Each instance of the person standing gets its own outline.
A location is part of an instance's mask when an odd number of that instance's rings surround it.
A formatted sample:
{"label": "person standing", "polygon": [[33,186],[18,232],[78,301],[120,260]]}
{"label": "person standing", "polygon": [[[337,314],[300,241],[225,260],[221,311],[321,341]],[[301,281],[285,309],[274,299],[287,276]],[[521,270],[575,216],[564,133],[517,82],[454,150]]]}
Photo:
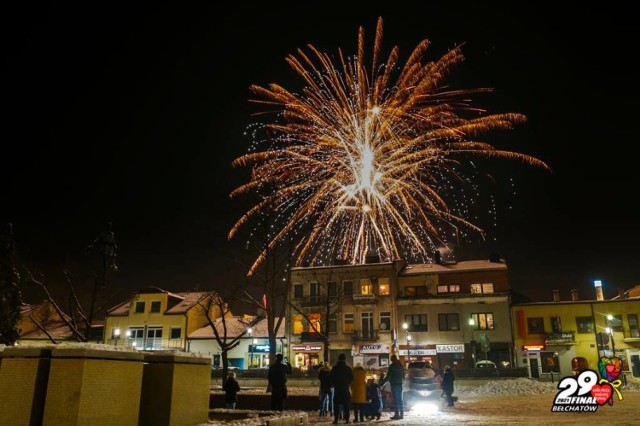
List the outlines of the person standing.
{"label": "person standing", "polygon": [[354,417],[354,422],[364,422],[364,412],[367,403],[366,372],[362,365],[359,362],[353,369],[353,379],[350,386],[351,390],[351,401],[353,405]]}
{"label": "person standing", "polygon": [[276,354],[276,360],[273,364],[269,366],[268,375],[268,381],[271,388],[271,409],[275,411],[283,411],[285,399],[287,398],[287,375],[291,374],[292,370],[289,363],[283,363],[283,354]]}
{"label": "person standing", "polygon": [[404,411],[403,390],[404,376],[405,374],[404,367],[396,355],[394,354],[391,358],[391,363],[388,369],[387,379],[390,384],[394,402],[394,409],[395,413],[393,417],[390,418],[393,420],[398,420],[403,419]]}
{"label": "person standing", "polygon": [[350,412],[349,407],[350,396],[349,387],[353,379],[353,371],[346,363],[346,358],[345,354],[340,354],[337,362],[331,370],[330,375],[334,388],[334,420],[333,424],[337,424],[341,413],[342,413],[345,423],[349,423]]}
{"label": "person standing", "polygon": [[445,368],[445,372],[442,379],[442,388],[446,396],[448,403],[447,407],[454,407],[454,402],[452,395],[454,391],[454,382],[455,378],[451,368],[448,364]]}
{"label": "person standing", "polygon": [[328,414],[332,414],[334,410],[333,405],[333,383],[331,379],[331,369],[328,362],[326,360],[323,365],[319,369],[318,377],[320,382],[319,386],[320,406],[320,416],[324,416]]}
{"label": "person standing", "polygon": [[240,390],[239,383],[235,380],[236,374],[232,370],[228,375],[227,379],[224,384],[223,389],[225,392],[225,408],[230,409],[235,409],[237,402],[237,395]]}
{"label": "person standing", "polygon": [[366,415],[371,419],[376,418],[376,420],[380,420],[383,407],[382,404],[382,398],[380,386],[377,384],[373,378],[369,378],[367,382],[367,398],[368,402],[366,411]]}

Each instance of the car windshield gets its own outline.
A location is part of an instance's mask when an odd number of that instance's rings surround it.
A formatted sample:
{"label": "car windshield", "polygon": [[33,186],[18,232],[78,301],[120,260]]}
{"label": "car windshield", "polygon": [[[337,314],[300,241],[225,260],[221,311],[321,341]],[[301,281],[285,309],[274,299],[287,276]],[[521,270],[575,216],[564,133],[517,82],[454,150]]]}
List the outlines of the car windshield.
{"label": "car windshield", "polygon": [[408,364],[408,368],[410,368],[421,369],[426,367],[426,362],[424,361],[413,361],[415,362],[411,362]]}

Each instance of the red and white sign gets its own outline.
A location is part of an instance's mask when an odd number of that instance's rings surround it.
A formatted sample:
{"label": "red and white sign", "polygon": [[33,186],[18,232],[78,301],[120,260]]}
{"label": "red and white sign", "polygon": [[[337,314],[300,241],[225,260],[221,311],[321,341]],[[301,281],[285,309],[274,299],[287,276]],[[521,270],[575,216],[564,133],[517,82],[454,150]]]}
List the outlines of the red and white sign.
{"label": "red and white sign", "polygon": [[291,347],[294,352],[318,352],[322,350],[322,345],[295,345]]}

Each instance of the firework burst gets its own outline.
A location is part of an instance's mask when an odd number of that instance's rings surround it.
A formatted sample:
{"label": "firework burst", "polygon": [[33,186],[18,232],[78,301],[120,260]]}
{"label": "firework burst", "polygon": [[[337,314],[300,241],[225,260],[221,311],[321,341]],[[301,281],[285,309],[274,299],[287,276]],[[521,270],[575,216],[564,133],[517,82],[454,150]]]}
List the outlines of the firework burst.
{"label": "firework burst", "polygon": [[455,90],[445,85],[453,66],[464,60],[460,48],[456,47],[432,62],[424,59],[429,43],[427,39],[418,44],[404,64],[399,63],[399,48],[394,47],[384,61],[381,55],[382,22],[379,18],[371,60],[366,67],[364,33],[360,27],[357,55],[346,57],[340,49],[335,58],[311,46],[287,57],[287,62],[305,83],[301,93],[294,93],[276,84],[252,87],[256,102],[277,110],[276,119],[263,125],[268,136],[256,142],[253,150],[233,162],[234,166],[252,167],[251,179],[231,193],[232,197],[245,193],[260,193],[260,201],[239,219],[228,236],[232,238],[242,226],[268,212],[277,218],[268,244],[256,260],[250,273],[263,261],[268,251],[285,239],[294,239],[294,264],[318,264],[327,259],[340,258],[353,263],[362,263],[372,249],[385,261],[402,258],[410,260],[428,259],[435,245],[446,244],[446,236],[463,228],[483,233],[464,213],[465,209],[454,208],[446,201],[458,183],[471,181],[460,166],[479,158],[497,157],[520,160],[528,164],[547,167],[542,161],[525,154],[497,149],[481,139],[484,134],[510,128],[525,121],[525,116],[513,113],[491,115],[471,106],[469,96],[488,89]]}

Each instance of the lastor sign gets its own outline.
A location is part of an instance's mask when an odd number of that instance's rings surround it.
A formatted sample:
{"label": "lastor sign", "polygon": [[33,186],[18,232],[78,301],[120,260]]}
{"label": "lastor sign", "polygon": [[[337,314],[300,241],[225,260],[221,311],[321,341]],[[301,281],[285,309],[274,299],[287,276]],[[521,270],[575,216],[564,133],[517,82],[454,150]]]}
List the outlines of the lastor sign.
{"label": "lastor sign", "polygon": [[436,351],[439,353],[464,353],[464,344],[460,343],[458,344],[436,345]]}

